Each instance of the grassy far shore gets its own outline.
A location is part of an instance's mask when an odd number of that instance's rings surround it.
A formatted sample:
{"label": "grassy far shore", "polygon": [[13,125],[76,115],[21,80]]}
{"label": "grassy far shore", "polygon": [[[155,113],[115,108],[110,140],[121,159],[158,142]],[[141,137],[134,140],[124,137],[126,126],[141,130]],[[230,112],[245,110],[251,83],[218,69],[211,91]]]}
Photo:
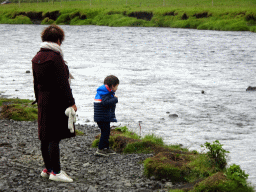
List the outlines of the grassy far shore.
{"label": "grassy far shore", "polygon": [[45,24],[72,25],[97,25],[118,27],[122,26],[145,27],[160,27],[183,28],[188,28],[206,30],[237,31],[249,31],[256,32],[256,2],[253,0],[170,0],[87,0],[85,1],[69,1],[47,2],[31,3],[14,3],[0,6],[0,24]]}
{"label": "grassy far shore", "polygon": [[[190,151],[177,145],[165,145],[162,139],[152,134],[151,135],[147,135],[142,138],[135,133],[129,131],[127,127],[118,127],[111,130],[110,141],[110,146],[119,153],[150,153],[154,155],[153,157],[147,159],[141,163],[144,165],[144,174],[148,177],[154,177],[159,180],[165,180],[170,181],[175,184],[178,183],[182,183],[179,188],[170,188],[168,192],[199,192],[206,191],[213,192],[217,191],[226,192],[253,192],[254,190],[252,186],[247,182],[248,175],[238,165],[234,164],[227,168],[227,161],[226,159],[228,151],[224,150],[218,140],[214,141],[212,144],[207,142],[201,146],[207,149],[208,153],[200,153],[196,151]],[[3,118],[11,119],[21,121],[33,121],[37,119],[37,105],[32,105],[33,101],[24,99],[8,99],[0,97],[0,119]],[[92,147],[97,147],[99,142],[100,135],[97,135],[92,143]],[[84,133],[78,130],[76,134],[82,136]]]}

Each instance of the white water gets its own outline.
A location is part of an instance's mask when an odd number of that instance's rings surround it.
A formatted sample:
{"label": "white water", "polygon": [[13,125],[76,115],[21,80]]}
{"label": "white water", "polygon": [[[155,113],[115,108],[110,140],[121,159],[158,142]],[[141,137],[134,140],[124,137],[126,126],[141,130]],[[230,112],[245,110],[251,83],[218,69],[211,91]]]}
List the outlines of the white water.
{"label": "white water", "polygon": [[[245,92],[248,85],[256,86],[256,69],[255,42],[256,34],[248,32],[226,32],[163,28],[130,28],[126,27],[114,28],[98,26],[61,26],[66,34],[66,38],[62,46],[65,59],[68,63],[71,72],[75,78],[72,83],[73,94],[78,108],[78,123],[88,123],[93,124],[93,100],[97,87],[102,84],[105,77],[110,74],[116,75],[120,80],[120,84],[116,94],[119,98],[116,111],[118,121],[139,133],[138,121],[142,121],[141,126],[143,135],[153,133],[162,137],[167,144],[182,144],[192,150],[202,151],[200,145],[209,142],[219,140],[226,150],[230,151],[229,158],[229,164],[237,164],[250,175],[249,180],[256,187],[256,141],[255,115],[256,109],[256,92]],[[0,25],[0,93],[5,96],[34,99],[32,73],[26,73],[27,69],[31,71],[31,60],[38,50],[41,42],[40,33],[45,26],[31,25]],[[170,118],[168,114],[177,114],[179,118]],[[204,90],[205,94],[200,93]]]}

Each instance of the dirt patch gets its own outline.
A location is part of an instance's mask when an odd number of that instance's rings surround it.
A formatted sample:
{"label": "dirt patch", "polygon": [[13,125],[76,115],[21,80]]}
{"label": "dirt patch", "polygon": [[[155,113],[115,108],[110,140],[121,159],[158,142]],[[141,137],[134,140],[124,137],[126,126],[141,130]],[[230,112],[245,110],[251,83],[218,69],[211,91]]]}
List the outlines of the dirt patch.
{"label": "dirt patch", "polygon": [[185,13],[184,13],[181,18],[183,20],[187,20],[189,18],[187,14]]}
{"label": "dirt patch", "polygon": [[163,16],[173,16],[178,15],[174,13],[176,12],[173,11],[172,12],[168,12],[163,14]]}
{"label": "dirt patch", "polygon": [[28,17],[32,20],[42,20],[43,19],[42,12],[27,12],[26,15]]}
{"label": "dirt patch", "polygon": [[59,11],[54,11],[52,12],[48,12],[43,15],[43,18],[49,17],[47,18],[51,19],[55,21],[60,15]]}
{"label": "dirt patch", "polygon": [[207,12],[203,12],[201,13],[196,13],[192,16],[194,16],[198,19],[199,18],[206,18],[212,15],[207,14],[209,13]]}
{"label": "dirt patch", "polygon": [[152,19],[153,15],[153,13],[151,12],[133,12],[127,15],[130,17],[136,17],[138,19],[144,19],[142,20],[150,21]]}
{"label": "dirt patch", "polygon": [[251,13],[251,14],[246,15],[245,20],[248,21],[253,20],[251,21],[256,21],[256,16],[255,15]]}

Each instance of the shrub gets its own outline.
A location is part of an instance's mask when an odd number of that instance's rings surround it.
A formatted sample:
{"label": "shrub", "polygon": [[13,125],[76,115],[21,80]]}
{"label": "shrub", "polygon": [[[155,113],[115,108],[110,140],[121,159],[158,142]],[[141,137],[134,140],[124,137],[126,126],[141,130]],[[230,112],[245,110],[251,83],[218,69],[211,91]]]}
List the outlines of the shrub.
{"label": "shrub", "polygon": [[225,173],[221,172],[216,173],[210,176],[201,182],[195,185],[195,186],[191,192],[214,191],[233,192],[252,192],[254,191],[253,187],[248,185],[246,182],[248,175],[243,172],[238,165],[233,164],[233,165],[228,168]]}
{"label": "shrub", "polygon": [[246,181],[249,175],[247,174],[242,170],[241,169],[239,165],[234,164],[230,166],[226,171],[224,175],[226,175],[228,179],[236,181],[237,183],[242,185],[245,186],[247,185]]}
{"label": "shrub", "polygon": [[220,144],[218,140],[217,140],[212,143],[214,144],[211,144],[208,142],[205,143],[204,146],[202,145],[200,146],[202,147],[206,147],[209,151],[207,154],[209,158],[214,160],[214,162],[215,166],[221,170],[224,169],[227,164],[226,157],[226,153],[228,153],[230,152],[225,150],[221,147],[224,146]]}
{"label": "shrub", "polygon": [[208,176],[213,174],[216,173],[216,168],[213,166],[212,165],[210,161],[209,163],[209,158],[204,154],[196,154],[193,159],[191,157],[191,162],[190,162],[186,165],[190,168],[188,169],[191,170],[187,177],[190,182],[192,182],[198,179],[199,178],[203,178],[208,177]]}

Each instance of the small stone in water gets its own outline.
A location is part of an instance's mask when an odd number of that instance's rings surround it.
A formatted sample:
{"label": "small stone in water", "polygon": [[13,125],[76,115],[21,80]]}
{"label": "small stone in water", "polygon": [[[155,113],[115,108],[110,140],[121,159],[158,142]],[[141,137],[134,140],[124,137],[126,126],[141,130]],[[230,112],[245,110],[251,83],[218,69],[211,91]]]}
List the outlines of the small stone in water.
{"label": "small stone in water", "polygon": [[174,117],[178,117],[178,115],[176,114],[170,114],[169,117],[174,118]]}

